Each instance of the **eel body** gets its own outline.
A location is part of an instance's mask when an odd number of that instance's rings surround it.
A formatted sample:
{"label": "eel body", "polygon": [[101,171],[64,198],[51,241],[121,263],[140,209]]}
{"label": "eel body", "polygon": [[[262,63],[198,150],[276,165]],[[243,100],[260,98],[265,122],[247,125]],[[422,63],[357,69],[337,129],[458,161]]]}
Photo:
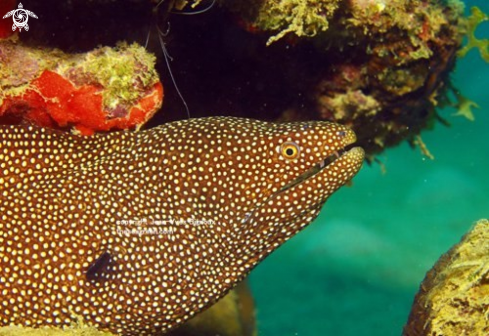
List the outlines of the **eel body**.
{"label": "eel body", "polygon": [[346,127],[326,122],[274,123],[226,117],[212,117],[175,122],[137,133],[124,132],[99,135],[87,138],[31,126],[0,126],[0,326],[14,324],[34,327],[68,325],[80,318],[96,327],[124,335],[156,335],[172,329],[213,303],[247,275],[256,264],[314,219],[329,196],[354,176],[360,168],[364,157],[363,150],[357,147],[346,150],[355,140],[355,134]]}

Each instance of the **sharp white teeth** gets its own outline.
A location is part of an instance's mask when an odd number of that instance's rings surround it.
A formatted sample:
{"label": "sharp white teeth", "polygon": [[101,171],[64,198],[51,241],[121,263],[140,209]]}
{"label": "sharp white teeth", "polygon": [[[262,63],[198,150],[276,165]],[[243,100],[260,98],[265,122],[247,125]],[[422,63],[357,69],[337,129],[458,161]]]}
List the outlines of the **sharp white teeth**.
{"label": "sharp white teeth", "polygon": [[325,167],[325,160],[321,161],[321,163],[320,161],[319,166],[321,169]]}
{"label": "sharp white teeth", "polygon": [[334,154],[336,157],[337,158],[341,157],[340,156],[338,152],[336,151],[335,150]]}

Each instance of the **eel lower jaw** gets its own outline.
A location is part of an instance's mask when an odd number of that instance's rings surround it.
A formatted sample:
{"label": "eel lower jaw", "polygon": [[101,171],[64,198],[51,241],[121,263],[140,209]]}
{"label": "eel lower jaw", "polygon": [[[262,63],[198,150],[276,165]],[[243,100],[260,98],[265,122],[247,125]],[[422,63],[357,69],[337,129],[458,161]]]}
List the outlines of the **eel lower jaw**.
{"label": "eel lower jaw", "polygon": [[359,147],[355,147],[354,144],[350,144],[334,152],[324,159],[305,172],[289,183],[284,186],[278,191],[279,193],[283,191],[287,190],[299,184],[313,176],[317,174],[324,169],[325,169],[335,161],[344,155],[351,150]]}

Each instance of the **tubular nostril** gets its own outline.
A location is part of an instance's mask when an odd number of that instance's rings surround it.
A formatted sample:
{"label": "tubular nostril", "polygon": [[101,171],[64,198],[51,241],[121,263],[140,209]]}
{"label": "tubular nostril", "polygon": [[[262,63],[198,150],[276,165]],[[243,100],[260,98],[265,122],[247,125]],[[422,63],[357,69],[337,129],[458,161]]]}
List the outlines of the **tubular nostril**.
{"label": "tubular nostril", "polygon": [[338,136],[343,137],[347,136],[346,135],[346,131],[339,131],[338,134]]}

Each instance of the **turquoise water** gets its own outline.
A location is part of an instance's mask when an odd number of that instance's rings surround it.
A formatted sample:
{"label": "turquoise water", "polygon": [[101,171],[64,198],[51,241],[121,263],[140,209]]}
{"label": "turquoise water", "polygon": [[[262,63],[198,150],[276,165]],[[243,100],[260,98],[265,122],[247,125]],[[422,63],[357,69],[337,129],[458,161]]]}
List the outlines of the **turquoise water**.
{"label": "turquoise water", "polygon": [[[351,187],[344,187],[329,200],[318,219],[309,227],[282,247],[256,268],[250,278],[256,301],[259,335],[336,335],[340,336],[359,335],[400,335],[409,313],[413,298],[425,274],[437,259],[462,237],[478,219],[489,217],[489,75],[489,65],[483,62],[477,51],[472,50],[468,56],[458,62],[453,81],[463,94],[478,104],[481,109],[475,109],[475,123],[454,115],[455,109],[443,109],[440,114],[453,125],[449,128],[438,123],[433,130],[422,133],[422,138],[436,159],[425,159],[417,149],[412,149],[406,143],[387,151],[378,158],[385,164],[386,174],[381,173],[380,165],[364,166]],[[466,2],[468,6],[477,5],[485,12],[489,12],[489,2],[484,0]],[[478,36],[489,37],[489,23],[485,22],[477,31]]]}

